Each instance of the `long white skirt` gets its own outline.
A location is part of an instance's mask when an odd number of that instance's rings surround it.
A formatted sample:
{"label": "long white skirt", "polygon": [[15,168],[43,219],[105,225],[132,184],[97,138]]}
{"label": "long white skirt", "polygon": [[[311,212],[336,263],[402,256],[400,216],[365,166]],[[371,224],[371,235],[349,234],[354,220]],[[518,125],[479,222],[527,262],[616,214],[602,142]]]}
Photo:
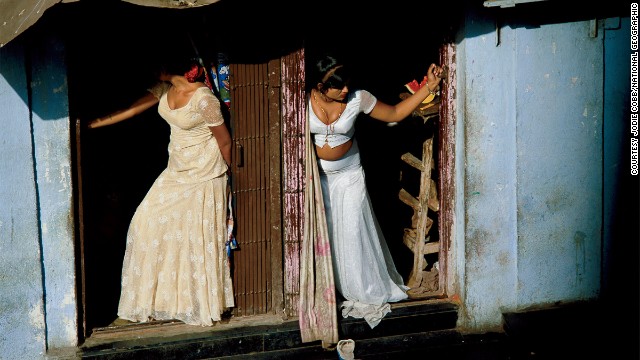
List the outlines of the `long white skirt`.
{"label": "long white skirt", "polygon": [[390,310],[389,302],[396,302],[407,298],[407,288],[396,268],[372,208],[366,188],[364,171],[361,166],[357,143],[355,141],[347,154],[337,161],[318,160],[325,209],[327,214],[327,223],[330,236],[335,283],[338,291],[346,300],[341,304],[343,317],[351,316],[365,319],[373,329]]}

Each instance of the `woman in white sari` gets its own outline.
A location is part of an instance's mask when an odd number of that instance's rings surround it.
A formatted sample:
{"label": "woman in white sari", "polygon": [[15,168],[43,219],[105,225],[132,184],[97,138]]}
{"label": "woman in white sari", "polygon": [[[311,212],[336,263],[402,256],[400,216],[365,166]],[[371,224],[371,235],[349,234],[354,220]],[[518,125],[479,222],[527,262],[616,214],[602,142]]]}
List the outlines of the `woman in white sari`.
{"label": "woman in white sari", "polygon": [[[308,96],[307,139],[315,145],[307,144],[308,149],[313,146],[314,153],[307,157],[308,162],[315,158],[318,167],[307,176],[308,182],[315,184],[316,191],[307,186],[306,198],[313,197],[324,204],[324,219],[317,220],[319,211],[315,211],[313,223],[322,228],[325,222],[332,264],[333,280],[336,289],[343,299],[340,305],[343,317],[364,318],[373,329],[390,310],[389,302],[397,302],[407,298],[407,288],[396,268],[373,211],[365,183],[365,175],[361,165],[358,145],[354,135],[356,118],[362,113],[368,114],[370,118],[391,123],[400,121],[408,117],[421,102],[438,89],[443,69],[435,64],[429,65],[426,85],[404,100],[395,105],[384,104],[366,90],[350,90],[347,68],[333,57],[326,56],[315,63],[307,80],[311,87]],[[305,242],[316,242],[315,253],[327,248],[320,241],[325,231],[317,230],[305,231]],[[301,306],[301,326],[303,330],[307,320],[302,317],[311,312]],[[331,284],[331,274],[326,276]],[[321,192],[316,189],[320,184]],[[307,254],[303,253],[303,262]],[[304,219],[309,220],[309,213]]]}

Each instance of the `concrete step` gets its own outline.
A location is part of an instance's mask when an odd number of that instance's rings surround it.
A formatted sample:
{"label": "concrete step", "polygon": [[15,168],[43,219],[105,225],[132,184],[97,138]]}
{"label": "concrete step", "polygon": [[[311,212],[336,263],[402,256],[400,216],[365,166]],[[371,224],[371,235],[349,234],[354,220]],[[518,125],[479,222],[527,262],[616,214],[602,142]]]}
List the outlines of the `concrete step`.
{"label": "concrete step", "polygon": [[[249,358],[254,359],[288,359],[295,358],[314,359],[337,358],[337,351],[323,349],[320,341],[302,344],[297,319],[261,324],[259,320],[242,319],[222,326],[194,330],[183,324],[132,325],[129,329],[116,329],[98,334],[92,339],[81,346],[81,358],[101,360],[132,359],[231,359]],[[455,330],[458,313],[458,305],[444,301],[432,303],[401,303],[392,305],[392,311],[373,330],[363,319],[339,318],[339,332],[341,340],[349,338],[356,341],[357,354],[372,356],[387,353],[391,354],[407,350],[407,346],[418,348],[416,344],[457,343],[464,340]]]}

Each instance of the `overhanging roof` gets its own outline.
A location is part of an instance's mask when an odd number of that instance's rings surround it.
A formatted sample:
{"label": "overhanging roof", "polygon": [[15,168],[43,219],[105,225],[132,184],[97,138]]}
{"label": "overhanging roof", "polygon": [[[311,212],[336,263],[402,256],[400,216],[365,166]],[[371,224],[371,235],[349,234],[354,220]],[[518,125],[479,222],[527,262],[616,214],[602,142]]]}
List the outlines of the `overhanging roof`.
{"label": "overhanging roof", "polygon": [[[0,0],[0,47],[5,45],[38,21],[45,11],[56,4],[75,2],[81,0]],[[169,8],[184,8],[204,6],[220,1],[218,0],[120,0],[130,3],[143,6]]]}

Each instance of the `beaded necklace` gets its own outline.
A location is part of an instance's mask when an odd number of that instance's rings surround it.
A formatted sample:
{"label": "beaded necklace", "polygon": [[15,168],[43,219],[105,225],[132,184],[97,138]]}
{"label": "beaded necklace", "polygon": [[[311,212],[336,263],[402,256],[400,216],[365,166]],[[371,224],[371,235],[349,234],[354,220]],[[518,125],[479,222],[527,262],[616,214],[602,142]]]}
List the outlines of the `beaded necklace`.
{"label": "beaded necklace", "polygon": [[316,93],[314,91],[313,94],[313,98],[316,104],[320,109],[324,115],[327,123],[325,124],[327,125],[325,137],[325,144],[329,143],[328,142],[329,130],[333,136],[334,133],[335,123],[339,120],[343,112],[346,108],[346,104],[341,104],[341,110],[338,116],[334,122],[330,122],[330,120],[327,113],[323,107],[321,106],[316,97]]}

